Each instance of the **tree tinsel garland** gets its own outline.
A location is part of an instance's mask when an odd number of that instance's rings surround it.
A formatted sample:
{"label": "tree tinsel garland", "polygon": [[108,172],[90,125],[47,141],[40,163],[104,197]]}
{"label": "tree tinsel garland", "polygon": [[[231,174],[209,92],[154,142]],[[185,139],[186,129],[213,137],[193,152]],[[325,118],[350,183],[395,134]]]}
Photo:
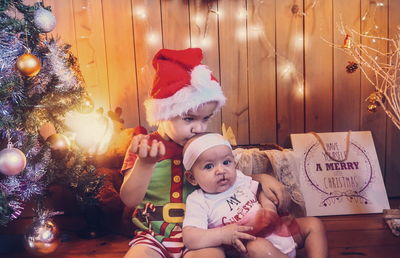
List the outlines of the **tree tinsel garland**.
{"label": "tree tinsel garland", "polygon": [[[84,100],[83,96],[87,96],[83,79],[76,59],[70,51],[70,46],[61,43],[55,39],[45,40],[33,23],[33,13],[42,4],[38,3],[32,6],[24,5],[22,0],[6,0],[0,2],[0,150],[4,149],[9,141],[26,155],[27,162],[26,169],[16,176],[7,176],[0,174],[0,225],[5,225],[11,220],[18,218],[24,208],[24,203],[35,198],[40,204],[46,196],[46,190],[49,184],[55,182],[63,184],[73,191],[82,207],[97,205],[98,201],[96,197],[102,185],[102,177],[96,175],[96,168],[90,158],[74,144],[60,155],[53,150],[48,142],[38,134],[38,130],[46,123],[52,123],[59,134],[67,134],[64,122],[65,116],[68,112],[78,110]],[[16,68],[16,59],[28,50],[41,60],[41,70],[36,76],[28,77],[21,74]],[[9,15],[16,12],[23,13],[23,18],[19,19]]]}
{"label": "tree tinsel garland", "polygon": [[[30,49],[34,49],[40,41],[40,30],[34,25],[33,21],[33,17],[34,11],[38,9],[41,4],[36,2],[33,6],[23,4],[23,0],[4,0],[1,1],[4,8],[0,7],[0,25],[1,31],[6,31],[15,34],[20,34],[24,39],[26,43]],[[10,16],[5,13],[6,9],[7,10],[18,12],[24,15],[23,19],[18,19]],[[50,8],[46,8],[46,9],[50,10]]]}

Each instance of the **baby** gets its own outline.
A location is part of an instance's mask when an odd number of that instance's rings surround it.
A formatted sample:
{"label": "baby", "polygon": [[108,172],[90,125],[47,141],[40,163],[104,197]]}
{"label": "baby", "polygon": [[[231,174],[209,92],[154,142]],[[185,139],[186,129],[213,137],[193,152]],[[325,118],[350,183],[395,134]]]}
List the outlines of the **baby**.
{"label": "baby", "polygon": [[219,134],[211,133],[195,135],[185,144],[183,162],[186,171],[185,176],[190,183],[201,187],[188,196],[185,216],[183,224],[183,240],[188,249],[198,249],[210,247],[221,247],[225,245],[233,246],[242,253],[246,253],[250,257],[296,257],[296,246],[305,244],[309,257],[327,257],[327,248],[324,228],[319,220],[311,217],[293,220],[287,223],[277,215],[275,205],[259,190],[258,183],[235,168],[234,158],[230,144]]}

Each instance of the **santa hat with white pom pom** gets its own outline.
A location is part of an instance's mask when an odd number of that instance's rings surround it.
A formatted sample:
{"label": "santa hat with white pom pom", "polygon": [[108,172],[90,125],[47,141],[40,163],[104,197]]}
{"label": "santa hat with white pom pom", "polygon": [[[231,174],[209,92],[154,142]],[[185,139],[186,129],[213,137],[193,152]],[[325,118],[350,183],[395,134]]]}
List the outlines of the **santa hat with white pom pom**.
{"label": "santa hat with white pom pom", "polygon": [[190,48],[183,50],[176,50],[162,49],[157,53],[153,59],[153,66],[156,71],[152,89],[151,88],[150,96],[145,102],[147,120],[150,125],[157,125],[159,121],[167,120],[186,113],[190,110],[195,110],[201,105],[213,101],[217,102],[217,111],[224,105],[226,99],[218,82],[209,69],[201,63],[203,57],[202,50],[198,48]]}

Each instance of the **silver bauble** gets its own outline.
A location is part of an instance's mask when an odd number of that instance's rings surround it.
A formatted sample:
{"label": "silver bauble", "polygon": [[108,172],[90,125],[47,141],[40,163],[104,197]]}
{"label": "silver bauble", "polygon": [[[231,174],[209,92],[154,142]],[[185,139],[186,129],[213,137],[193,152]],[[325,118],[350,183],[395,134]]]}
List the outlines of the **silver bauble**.
{"label": "silver bauble", "polygon": [[18,149],[17,148],[7,147],[7,148],[0,151],[0,172],[8,176],[13,176],[18,174],[22,171],[23,171],[26,165],[26,158],[24,153]]}
{"label": "silver bauble", "polygon": [[34,11],[34,23],[35,25],[41,32],[46,33],[50,32],[55,28],[56,24],[56,18],[51,11],[49,11],[40,6],[37,10]]}
{"label": "silver bauble", "polygon": [[59,235],[59,231],[52,219],[47,218],[45,219],[34,220],[32,224],[29,227],[24,237],[24,245],[26,250],[30,253],[34,255],[44,255],[52,253],[57,249],[61,242],[60,236]]}

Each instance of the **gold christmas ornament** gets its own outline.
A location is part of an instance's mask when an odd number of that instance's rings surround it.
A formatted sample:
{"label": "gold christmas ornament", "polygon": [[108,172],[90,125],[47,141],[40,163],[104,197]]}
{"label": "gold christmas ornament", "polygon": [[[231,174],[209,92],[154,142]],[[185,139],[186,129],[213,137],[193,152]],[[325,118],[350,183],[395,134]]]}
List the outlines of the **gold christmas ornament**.
{"label": "gold christmas ornament", "polygon": [[53,221],[49,218],[34,220],[28,229],[24,237],[24,245],[26,250],[30,253],[34,255],[44,255],[52,253],[57,249],[61,242],[58,228]]}
{"label": "gold christmas ornament", "polygon": [[346,35],[344,41],[343,48],[351,49],[350,48],[352,47],[351,36],[347,34]]}
{"label": "gold christmas ornament", "polygon": [[380,102],[382,98],[380,93],[376,92],[374,92],[370,94],[368,98],[368,102],[372,104],[374,104],[378,106],[380,105]]}
{"label": "gold christmas ornament", "polygon": [[367,108],[368,111],[371,112],[376,112],[377,110],[377,105],[375,104],[369,104]]}
{"label": "gold christmas ornament", "polygon": [[19,71],[24,75],[30,77],[36,76],[40,71],[41,67],[41,63],[39,59],[35,55],[28,53],[26,53],[17,58],[16,65],[16,66]]}
{"label": "gold christmas ornament", "polygon": [[13,146],[9,144],[7,148],[0,151],[0,172],[8,176],[14,176],[18,174],[24,170],[26,166],[26,158],[24,153],[18,149],[16,148],[10,147]]}
{"label": "gold christmas ornament", "polygon": [[57,133],[48,137],[46,141],[50,144],[50,147],[53,151],[64,152],[68,150],[70,146],[70,142],[68,138],[61,134]]}

